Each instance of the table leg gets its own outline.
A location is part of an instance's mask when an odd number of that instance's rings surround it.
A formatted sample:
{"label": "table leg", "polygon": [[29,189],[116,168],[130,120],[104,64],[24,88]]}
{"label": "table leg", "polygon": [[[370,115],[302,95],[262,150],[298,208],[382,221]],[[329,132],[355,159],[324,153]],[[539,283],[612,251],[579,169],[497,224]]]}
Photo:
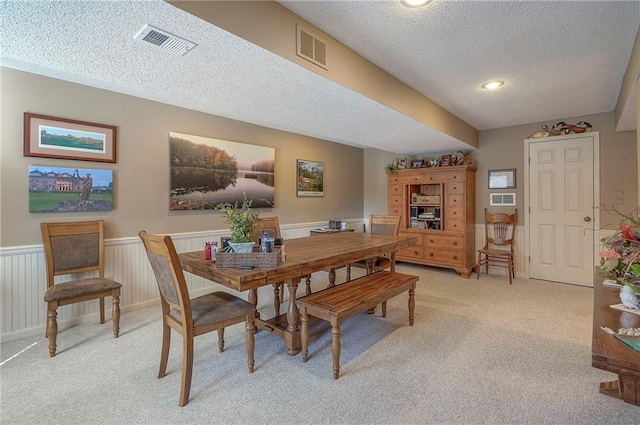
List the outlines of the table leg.
{"label": "table leg", "polygon": [[257,288],[256,288],[249,291],[248,302],[254,306],[255,312],[255,317],[259,319],[260,315],[258,311],[257,312],[258,295]]}
{"label": "table leg", "polygon": [[288,322],[287,330],[285,334],[285,345],[290,356],[291,355],[295,355],[300,352],[301,344],[300,331],[298,327],[298,311],[296,303],[296,293],[298,285],[301,280],[299,277],[287,282],[287,286],[289,291],[289,303],[287,313],[287,324]]}
{"label": "table leg", "polygon": [[327,287],[327,288],[335,286],[336,276],[336,272],[334,268],[331,268],[328,275],[329,280],[329,284]]}

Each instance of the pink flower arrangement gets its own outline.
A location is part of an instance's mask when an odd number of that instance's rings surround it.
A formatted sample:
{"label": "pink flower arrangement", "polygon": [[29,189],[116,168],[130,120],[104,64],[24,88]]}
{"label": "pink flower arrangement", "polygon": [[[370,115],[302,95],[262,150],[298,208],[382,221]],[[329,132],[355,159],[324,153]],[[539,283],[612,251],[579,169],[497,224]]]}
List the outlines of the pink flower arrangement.
{"label": "pink flower arrangement", "polygon": [[630,217],[625,217],[621,222],[619,226],[619,231],[610,238],[602,240],[605,249],[600,252],[601,264],[601,268],[604,276],[608,278],[616,280],[618,283],[632,287],[636,293],[640,293],[640,221],[634,220]]}

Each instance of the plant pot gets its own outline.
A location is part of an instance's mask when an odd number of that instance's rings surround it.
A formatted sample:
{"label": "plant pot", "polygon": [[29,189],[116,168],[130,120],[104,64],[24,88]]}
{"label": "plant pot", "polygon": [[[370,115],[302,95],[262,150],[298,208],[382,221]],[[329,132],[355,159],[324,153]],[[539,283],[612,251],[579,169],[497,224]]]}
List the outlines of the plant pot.
{"label": "plant pot", "polygon": [[255,244],[255,242],[238,243],[230,242],[229,243],[229,244],[235,253],[251,253]]}

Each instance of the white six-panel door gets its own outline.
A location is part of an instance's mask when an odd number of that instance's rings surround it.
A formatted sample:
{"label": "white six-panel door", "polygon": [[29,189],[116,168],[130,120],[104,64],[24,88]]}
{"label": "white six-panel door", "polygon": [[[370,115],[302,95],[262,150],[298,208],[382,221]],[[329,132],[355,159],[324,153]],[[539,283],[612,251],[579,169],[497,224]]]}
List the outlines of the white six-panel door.
{"label": "white six-panel door", "polygon": [[567,136],[554,140],[537,139],[527,143],[529,156],[528,191],[529,216],[528,225],[529,255],[529,277],[533,279],[541,279],[589,286],[593,285],[595,224],[597,220],[594,214],[595,197],[594,172],[594,151],[596,134],[589,134]]}

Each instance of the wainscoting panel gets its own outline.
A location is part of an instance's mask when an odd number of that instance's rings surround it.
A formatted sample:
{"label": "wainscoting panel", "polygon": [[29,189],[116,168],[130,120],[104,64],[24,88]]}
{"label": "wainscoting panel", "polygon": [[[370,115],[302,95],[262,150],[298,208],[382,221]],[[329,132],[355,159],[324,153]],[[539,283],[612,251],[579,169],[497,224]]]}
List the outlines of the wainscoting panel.
{"label": "wainscoting panel", "polygon": [[[45,332],[46,308],[43,297],[46,288],[45,265],[42,245],[4,248],[0,248],[0,338],[4,341],[17,339]],[[113,239],[105,241],[105,275],[123,283],[120,302],[122,313],[158,303],[159,295],[154,276],[141,241],[138,237],[132,238]],[[58,322],[60,331],[74,324],[90,320],[98,321],[99,302],[96,300],[59,307],[58,311]],[[227,230],[172,235],[177,252],[204,251],[204,241],[219,240],[220,236],[230,235]],[[281,225],[282,236],[285,240],[308,236],[311,229],[328,225],[326,222]],[[186,277],[192,297],[212,286],[211,282],[186,273]],[[350,227],[361,231],[364,220],[348,220]],[[109,297],[105,302],[106,318],[110,319],[111,301]],[[73,278],[90,277],[94,274],[83,274]]]}

